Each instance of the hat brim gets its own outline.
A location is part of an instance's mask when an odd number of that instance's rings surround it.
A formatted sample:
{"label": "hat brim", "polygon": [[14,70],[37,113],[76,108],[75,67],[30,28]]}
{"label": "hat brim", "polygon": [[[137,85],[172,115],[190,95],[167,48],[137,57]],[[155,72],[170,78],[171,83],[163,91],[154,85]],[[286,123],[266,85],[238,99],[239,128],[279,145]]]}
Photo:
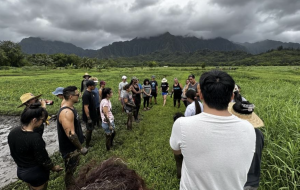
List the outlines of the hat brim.
{"label": "hat brim", "polygon": [[91,75],[83,75],[83,78],[85,78],[85,76],[91,77]]}
{"label": "hat brim", "polygon": [[164,82],[162,83],[167,82],[167,80],[163,80],[160,82]]}
{"label": "hat brim", "polygon": [[264,125],[263,121],[253,112],[251,113],[253,114],[241,114],[236,112],[233,108],[234,103],[230,102],[228,107],[228,111],[232,114],[240,118],[241,119],[243,119],[249,121],[254,127],[255,128],[263,127]]}
{"label": "hat brim", "polygon": [[35,98],[38,98],[43,95],[41,94],[37,96],[35,96],[29,99],[25,102],[18,106],[17,108],[21,107],[27,102]]}

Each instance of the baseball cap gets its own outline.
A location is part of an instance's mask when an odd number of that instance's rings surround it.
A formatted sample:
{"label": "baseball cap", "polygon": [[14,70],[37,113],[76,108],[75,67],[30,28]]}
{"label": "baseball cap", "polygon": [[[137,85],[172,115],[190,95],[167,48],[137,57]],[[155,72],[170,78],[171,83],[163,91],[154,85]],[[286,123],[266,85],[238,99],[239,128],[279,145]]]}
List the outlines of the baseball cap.
{"label": "baseball cap", "polygon": [[122,79],[126,79],[128,78],[124,75],[123,77],[122,75]]}
{"label": "baseball cap", "polygon": [[57,87],[55,91],[52,92],[53,95],[60,95],[61,94],[62,96],[63,92],[63,89],[65,88],[61,87]]}
{"label": "baseball cap", "polygon": [[95,82],[91,80],[87,81],[86,85],[87,87],[90,86],[96,86]]}

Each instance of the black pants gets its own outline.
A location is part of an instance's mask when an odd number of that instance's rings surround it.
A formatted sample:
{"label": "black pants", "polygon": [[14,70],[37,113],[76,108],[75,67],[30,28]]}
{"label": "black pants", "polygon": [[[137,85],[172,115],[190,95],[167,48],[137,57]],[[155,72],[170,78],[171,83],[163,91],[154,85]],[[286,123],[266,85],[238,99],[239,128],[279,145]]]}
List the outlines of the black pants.
{"label": "black pants", "polygon": [[149,98],[151,97],[147,96],[142,98],[144,98],[143,107],[144,105],[144,109],[146,104],[147,102],[147,107],[149,107]]}
{"label": "black pants", "polygon": [[175,108],[176,104],[176,100],[178,103],[179,106],[180,104],[180,98],[178,99],[174,97],[173,101],[174,105]]}
{"label": "black pants", "polygon": [[137,96],[136,94],[136,98],[135,96],[134,100],[136,107],[136,109],[134,113],[134,117],[136,121],[138,118],[139,108],[140,110],[141,98],[139,93]]}

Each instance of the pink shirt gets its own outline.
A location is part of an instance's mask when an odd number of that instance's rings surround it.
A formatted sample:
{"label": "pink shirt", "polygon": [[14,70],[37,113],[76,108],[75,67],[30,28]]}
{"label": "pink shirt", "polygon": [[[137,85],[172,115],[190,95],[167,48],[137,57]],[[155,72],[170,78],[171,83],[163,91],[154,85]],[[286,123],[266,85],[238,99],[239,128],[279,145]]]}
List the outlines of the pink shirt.
{"label": "pink shirt", "polygon": [[102,120],[102,122],[106,123],[108,122],[105,122],[105,117],[103,111],[103,107],[108,107],[108,113],[107,115],[110,121],[110,122],[114,120],[114,117],[111,111],[112,109],[111,101],[106,99],[107,98],[103,99],[102,100],[100,104],[100,112]]}

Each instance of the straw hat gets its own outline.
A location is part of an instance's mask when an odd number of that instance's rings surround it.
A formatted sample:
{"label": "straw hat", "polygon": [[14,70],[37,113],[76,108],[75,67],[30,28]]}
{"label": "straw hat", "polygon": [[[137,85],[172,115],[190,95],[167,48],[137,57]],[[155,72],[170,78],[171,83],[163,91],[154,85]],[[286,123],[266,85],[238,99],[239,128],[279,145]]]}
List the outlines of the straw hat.
{"label": "straw hat", "polygon": [[37,96],[35,96],[31,93],[27,93],[23,94],[20,98],[20,99],[22,103],[19,107],[18,105],[18,108],[22,106],[27,102],[35,98],[39,98],[42,94],[41,94]]}
{"label": "straw hat", "polygon": [[244,102],[238,102],[234,103],[230,102],[228,107],[228,111],[232,114],[242,119],[249,121],[254,127],[255,128],[263,127],[264,125],[263,121],[254,113],[254,104],[252,104],[247,101],[242,101]]}
{"label": "straw hat", "polygon": [[161,82],[163,83],[167,82],[167,79],[165,78],[163,78]]}
{"label": "straw hat", "polygon": [[92,76],[87,73],[86,72],[83,76],[84,79],[86,75],[87,76],[90,78]]}

